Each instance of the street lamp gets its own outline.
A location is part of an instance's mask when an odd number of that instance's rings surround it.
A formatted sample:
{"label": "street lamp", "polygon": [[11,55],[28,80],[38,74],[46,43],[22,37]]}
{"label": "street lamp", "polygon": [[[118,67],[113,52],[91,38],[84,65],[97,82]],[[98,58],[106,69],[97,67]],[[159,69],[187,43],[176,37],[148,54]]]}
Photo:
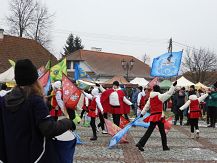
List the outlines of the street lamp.
{"label": "street lamp", "polygon": [[122,67],[126,72],[127,81],[130,81],[128,79],[129,71],[132,70],[132,69],[134,65],[134,61],[135,62],[132,58],[129,62],[127,61],[125,61],[124,58],[121,62]]}

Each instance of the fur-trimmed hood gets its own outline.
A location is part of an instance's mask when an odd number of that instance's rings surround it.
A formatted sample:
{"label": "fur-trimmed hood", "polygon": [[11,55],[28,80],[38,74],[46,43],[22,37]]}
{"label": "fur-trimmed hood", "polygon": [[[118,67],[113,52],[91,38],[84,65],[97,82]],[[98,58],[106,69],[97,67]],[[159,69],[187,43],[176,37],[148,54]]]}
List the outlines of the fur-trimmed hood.
{"label": "fur-trimmed hood", "polygon": [[150,98],[154,98],[156,96],[161,95],[159,94],[161,93],[157,92],[152,91],[150,94]]}
{"label": "fur-trimmed hood", "polygon": [[189,100],[194,100],[198,99],[197,96],[193,94],[194,95],[190,95],[189,98]]}

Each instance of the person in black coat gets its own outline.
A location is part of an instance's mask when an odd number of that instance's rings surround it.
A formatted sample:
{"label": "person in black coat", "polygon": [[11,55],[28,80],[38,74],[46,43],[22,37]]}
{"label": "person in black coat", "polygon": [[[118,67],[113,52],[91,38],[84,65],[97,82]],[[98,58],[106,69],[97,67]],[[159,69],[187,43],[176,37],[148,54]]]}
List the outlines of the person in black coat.
{"label": "person in black coat", "polygon": [[179,110],[180,107],[185,104],[185,99],[186,97],[185,92],[185,88],[183,88],[185,87],[181,88],[181,90],[177,91],[174,96],[174,102],[175,100],[174,104],[174,108],[175,118],[174,124],[175,126],[178,120],[180,121],[180,125],[183,125],[183,111]]}
{"label": "person in black coat", "polygon": [[60,135],[68,130],[75,130],[75,124],[71,120],[67,119],[63,119],[56,122],[51,118],[49,114],[49,110],[44,101],[43,94],[43,89],[41,85],[38,80],[38,75],[37,70],[30,60],[26,59],[17,61],[15,68],[15,78],[17,86],[9,93],[0,100],[0,162],[7,163],[45,163],[50,162],[55,163],[59,163],[58,156],[54,147],[53,141],[53,137]]}

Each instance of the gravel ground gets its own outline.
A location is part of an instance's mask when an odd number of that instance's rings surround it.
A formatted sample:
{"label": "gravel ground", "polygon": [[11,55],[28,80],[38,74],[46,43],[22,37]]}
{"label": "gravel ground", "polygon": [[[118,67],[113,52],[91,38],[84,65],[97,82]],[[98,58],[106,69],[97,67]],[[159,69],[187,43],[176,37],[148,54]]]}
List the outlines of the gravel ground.
{"label": "gravel ground", "polygon": [[98,141],[91,141],[88,139],[92,136],[92,132],[90,127],[77,127],[77,132],[80,136],[82,141],[85,142],[83,145],[77,145],[74,160],[75,163],[137,163],[141,163],[148,162],[146,163],[173,162],[217,162],[217,131],[216,129],[204,127],[204,122],[200,122],[200,139],[198,140],[190,138],[190,126],[177,126],[173,127],[167,135],[168,141],[168,146],[170,147],[170,151],[164,151],[162,150],[160,134],[156,128],[144,148],[145,152],[139,152],[135,145],[143,135],[147,129],[139,127],[133,127],[131,128],[127,138],[129,142],[128,144],[119,144],[115,147],[111,149],[108,149],[108,144],[111,136],[107,134],[102,134],[101,131],[98,134]]}

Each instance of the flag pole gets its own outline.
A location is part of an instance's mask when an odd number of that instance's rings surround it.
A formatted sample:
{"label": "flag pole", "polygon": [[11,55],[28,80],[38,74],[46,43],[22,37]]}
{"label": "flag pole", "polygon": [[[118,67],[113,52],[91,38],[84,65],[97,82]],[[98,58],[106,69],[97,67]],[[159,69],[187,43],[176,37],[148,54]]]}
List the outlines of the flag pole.
{"label": "flag pole", "polygon": [[[171,37],[169,41],[168,53],[171,53],[170,56],[172,56],[172,37]],[[172,79],[173,78],[170,78],[170,82]],[[168,56],[168,58],[169,58],[169,57]]]}

